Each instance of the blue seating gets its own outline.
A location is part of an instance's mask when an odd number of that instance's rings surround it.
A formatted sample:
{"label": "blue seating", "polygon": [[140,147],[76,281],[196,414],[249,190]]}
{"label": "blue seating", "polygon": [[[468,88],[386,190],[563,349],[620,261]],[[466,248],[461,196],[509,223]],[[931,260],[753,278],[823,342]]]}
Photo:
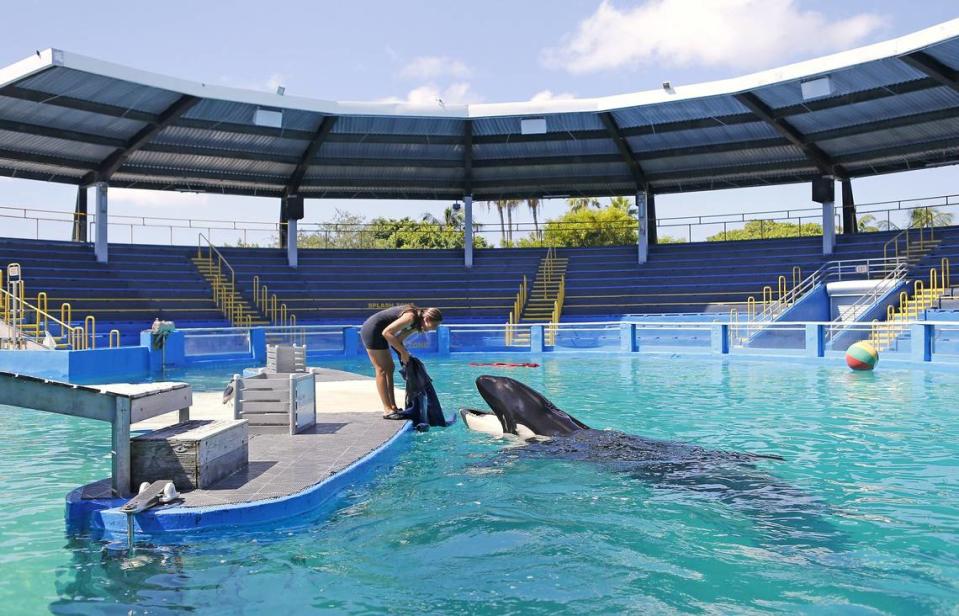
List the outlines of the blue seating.
{"label": "blue seating", "polygon": [[[409,302],[442,308],[450,322],[505,322],[524,274],[532,284],[545,249],[477,249],[472,270],[464,269],[462,250],[300,249],[298,269],[288,267],[284,250],[269,248],[222,248],[222,252],[235,269],[239,293],[252,305],[254,275],[297,317],[297,323],[358,324],[369,314],[389,305]],[[878,258],[896,231],[838,237],[835,253],[827,258],[821,254],[821,237],[657,245],[651,248],[649,261],[640,267],[636,262],[636,246],[558,249],[558,256],[568,258],[564,320],[617,319],[626,314],[690,313],[727,313],[731,307],[742,307],[749,295],[761,300],[764,285],[776,289],[779,276],[785,276],[791,287],[793,266],[807,275],[828,260]],[[138,333],[156,318],[175,320],[180,327],[221,327],[230,325],[213,302],[210,287],[191,261],[196,248],[146,245],[111,244],[109,264],[96,263],[91,244],[0,238],[0,266],[17,260],[23,266],[27,299],[33,301],[40,290],[47,293],[50,312],[57,316],[62,302],[72,304],[74,325],[81,323],[87,314],[95,316],[102,345],[110,328],[120,329],[124,344],[137,343]],[[936,230],[942,244],[913,269],[920,276],[945,256],[959,266],[959,226]]]}

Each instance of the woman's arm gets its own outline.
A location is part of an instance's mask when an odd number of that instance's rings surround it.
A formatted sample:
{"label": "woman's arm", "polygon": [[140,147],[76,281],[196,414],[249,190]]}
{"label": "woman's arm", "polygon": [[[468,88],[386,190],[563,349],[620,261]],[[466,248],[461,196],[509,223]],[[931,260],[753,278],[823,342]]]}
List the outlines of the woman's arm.
{"label": "woman's arm", "polygon": [[383,336],[387,341],[400,355],[400,361],[404,364],[408,361],[410,354],[408,350],[404,347],[403,341],[412,333],[412,329],[401,333],[406,327],[413,325],[414,316],[410,311],[402,315],[383,330]]}

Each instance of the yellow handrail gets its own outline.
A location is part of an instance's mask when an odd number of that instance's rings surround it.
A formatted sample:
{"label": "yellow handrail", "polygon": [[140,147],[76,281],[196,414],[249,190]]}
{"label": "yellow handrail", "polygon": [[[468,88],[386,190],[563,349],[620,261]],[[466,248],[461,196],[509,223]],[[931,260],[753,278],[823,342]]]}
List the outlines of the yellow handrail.
{"label": "yellow handrail", "polygon": [[[109,333],[109,348],[118,348],[121,346],[120,341],[120,331],[117,329],[111,329]],[[115,344],[113,343],[115,339]]]}
{"label": "yellow handrail", "polygon": [[84,348],[96,349],[95,333],[96,329],[95,318],[92,314],[85,317],[83,329],[84,333],[84,338],[89,340],[89,347],[87,347],[85,341]]}
{"label": "yellow handrail", "polygon": [[768,305],[773,302],[773,290],[769,285],[765,285],[762,290],[762,299],[764,310],[765,311]]}
{"label": "yellow handrail", "polygon": [[788,291],[787,284],[787,280],[784,275],[780,275],[777,280],[777,289],[780,302],[785,297]]}
{"label": "yellow handrail", "polygon": [[802,271],[800,266],[794,266],[792,269],[792,284],[793,288],[797,287],[802,280]]}
{"label": "yellow handrail", "polygon": [[[70,329],[70,324],[72,321],[72,307],[70,303],[65,302],[61,304],[60,311],[60,337],[64,336],[66,331]],[[65,330],[64,324],[66,324],[66,328]]]}
{"label": "yellow handrail", "polygon": [[748,296],[746,304],[746,308],[747,320],[751,322],[755,320],[757,312],[756,311],[756,301],[754,296]]}
{"label": "yellow handrail", "polygon": [[35,322],[37,326],[38,334],[47,330],[48,323],[46,317],[48,310],[48,298],[46,292],[39,292],[37,296],[37,301],[35,315]]}
{"label": "yellow handrail", "polygon": [[943,289],[949,288],[951,287],[950,280],[950,263],[948,257],[942,257],[941,262],[941,269],[942,275]]}
{"label": "yellow handrail", "polygon": [[[60,326],[60,337],[66,337],[72,347],[77,350],[84,349],[83,328],[71,326],[69,318],[72,318],[72,310],[69,303],[61,304],[61,318],[59,319],[20,298],[15,297],[0,286],[0,302],[8,313],[13,308],[14,304],[18,304],[18,312],[22,314],[32,311],[41,315],[43,322],[48,326],[52,323]],[[5,320],[10,323],[8,314]],[[12,323],[10,325],[20,326]],[[38,329],[38,338],[40,333]]]}

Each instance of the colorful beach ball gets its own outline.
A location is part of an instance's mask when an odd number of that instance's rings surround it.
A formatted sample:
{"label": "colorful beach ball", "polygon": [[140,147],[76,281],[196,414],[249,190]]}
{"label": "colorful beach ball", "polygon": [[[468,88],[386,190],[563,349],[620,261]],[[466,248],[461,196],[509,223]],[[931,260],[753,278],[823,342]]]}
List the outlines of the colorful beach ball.
{"label": "colorful beach ball", "polygon": [[848,367],[854,370],[870,370],[874,369],[879,360],[879,356],[878,352],[873,345],[868,342],[863,341],[852,344],[847,350],[845,357]]}

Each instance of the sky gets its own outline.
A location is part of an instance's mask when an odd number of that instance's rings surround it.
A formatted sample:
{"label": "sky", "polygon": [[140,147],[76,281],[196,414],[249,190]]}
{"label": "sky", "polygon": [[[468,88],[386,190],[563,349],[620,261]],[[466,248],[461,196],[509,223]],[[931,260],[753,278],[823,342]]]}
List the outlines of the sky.
{"label": "sky", "polygon": [[[300,0],[194,2],[170,0],[160,3],[50,1],[3,3],[4,34],[0,39],[0,66],[8,65],[44,48],[54,47],[145,70],[200,82],[274,92],[282,84],[287,94],[331,100],[405,100],[428,103],[439,98],[448,103],[499,102],[610,95],[659,88],[661,83],[688,84],[737,76],[900,36],[959,16],[959,5],[953,0],[908,2],[883,0],[603,0],[443,2],[427,0],[326,2]],[[275,221],[280,207],[276,199],[110,189],[110,215]],[[660,196],[656,202],[659,217],[811,207],[809,185],[804,184]],[[959,193],[959,167],[945,167],[856,180],[853,187],[859,203]],[[327,221],[337,208],[368,217],[440,214],[450,203],[429,201],[308,200],[305,222]],[[76,190],[73,186],[0,178],[0,207],[72,211]],[[477,203],[476,219],[491,224],[497,215]],[[63,225],[42,222],[41,235],[63,235]],[[565,202],[547,202],[544,217],[562,214]],[[0,217],[11,236],[25,225]],[[516,219],[531,220],[528,212],[520,208]]]}

